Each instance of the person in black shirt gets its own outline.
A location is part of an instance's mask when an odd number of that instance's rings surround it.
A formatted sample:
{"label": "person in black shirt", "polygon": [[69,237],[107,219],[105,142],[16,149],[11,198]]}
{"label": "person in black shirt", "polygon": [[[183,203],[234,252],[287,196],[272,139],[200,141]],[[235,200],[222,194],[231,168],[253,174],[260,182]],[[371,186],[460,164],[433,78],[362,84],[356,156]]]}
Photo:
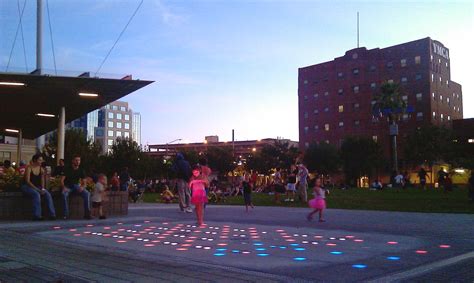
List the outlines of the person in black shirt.
{"label": "person in black shirt", "polygon": [[80,166],[81,160],[81,156],[74,156],[72,160],[72,166],[65,169],[64,174],[61,178],[61,183],[63,200],[64,210],[64,219],[67,219],[69,216],[69,194],[72,193],[80,194],[83,199],[84,203],[84,219],[91,219],[90,212],[90,194],[85,188],[85,174],[84,170]]}
{"label": "person in black shirt", "polygon": [[122,170],[122,171],[119,176],[120,184],[120,190],[123,191],[127,191],[130,181],[130,175],[128,171],[128,167],[124,167]]}
{"label": "person in black shirt", "polygon": [[56,167],[54,171],[54,176],[64,176],[65,172],[65,166],[64,159],[60,159],[59,161],[59,165],[57,166]]}
{"label": "person in black shirt", "polygon": [[244,202],[246,207],[246,212],[250,211],[249,210],[249,205],[253,210],[254,206],[251,199],[252,188],[250,184],[250,175],[247,173],[244,174],[244,179],[242,183],[243,191]]}

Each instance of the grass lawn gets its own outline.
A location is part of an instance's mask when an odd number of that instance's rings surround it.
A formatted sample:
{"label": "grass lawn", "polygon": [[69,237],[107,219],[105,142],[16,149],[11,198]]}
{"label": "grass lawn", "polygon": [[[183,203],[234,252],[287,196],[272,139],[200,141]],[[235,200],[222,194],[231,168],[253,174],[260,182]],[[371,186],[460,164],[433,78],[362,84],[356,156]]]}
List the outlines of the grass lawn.
{"label": "grass lawn", "polygon": [[[381,191],[371,191],[367,189],[358,189],[342,190],[336,189],[332,190],[326,199],[328,208],[368,210],[401,211],[412,212],[459,213],[474,213],[474,202],[469,202],[466,188],[457,188],[452,192],[446,194],[439,190],[433,190],[423,191],[413,188],[400,191],[393,189],[388,189]],[[307,205],[299,202],[283,202],[279,205],[275,204],[273,195],[255,193],[252,195],[253,203],[257,206],[273,206],[296,207],[307,207]],[[242,196],[227,198],[226,205],[243,205],[243,200]],[[158,193],[145,193],[144,202],[157,202],[156,199],[160,197]]]}

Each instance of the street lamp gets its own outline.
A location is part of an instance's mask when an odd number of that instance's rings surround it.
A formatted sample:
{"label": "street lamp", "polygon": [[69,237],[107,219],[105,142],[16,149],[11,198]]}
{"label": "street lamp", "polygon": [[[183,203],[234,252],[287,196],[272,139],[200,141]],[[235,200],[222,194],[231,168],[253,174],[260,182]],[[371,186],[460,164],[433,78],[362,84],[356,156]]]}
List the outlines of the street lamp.
{"label": "street lamp", "polygon": [[168,154],[169,146],[169,144],[171,144],[178,141],[182,141],[182,139],[180,138],[178,139],[176,139],[166,143],[166,147],[165,156],[169,155]]}

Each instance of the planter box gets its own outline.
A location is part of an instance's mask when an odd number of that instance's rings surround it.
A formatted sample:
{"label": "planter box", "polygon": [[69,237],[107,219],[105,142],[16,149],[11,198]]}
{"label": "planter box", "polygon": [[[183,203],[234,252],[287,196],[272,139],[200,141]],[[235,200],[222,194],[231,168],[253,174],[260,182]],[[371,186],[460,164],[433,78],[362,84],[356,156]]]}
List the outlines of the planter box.
{"label": "planter box", "polygon": [[[32,219],[32,200],[21,192],[0,192],[0,220],[9,220]],[[108,216],[122,216],[128,214],[128,192],[107,192],[107,201],[103,203],[104,213]],[[70,219],[82,219],[84,215],[83,202],[82,198],[78,195],[69,195],[69,203]],[[57,217],[62,219],[63,213],[62,196],[60,192],[54,192],[52,195]],[[42,213],[45,218],[49,216],[45,202],[42,200]]]}

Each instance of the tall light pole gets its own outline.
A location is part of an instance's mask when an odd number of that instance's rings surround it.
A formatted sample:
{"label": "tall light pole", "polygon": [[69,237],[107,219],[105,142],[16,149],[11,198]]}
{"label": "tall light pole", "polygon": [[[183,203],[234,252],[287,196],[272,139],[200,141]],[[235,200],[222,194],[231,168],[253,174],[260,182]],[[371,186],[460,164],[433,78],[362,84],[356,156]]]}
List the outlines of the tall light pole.
{"label": "tall light pole", "polygon": [[169,155],[168,154],[169,146],[169,144],[171,144],[175,142],[183,140],[180,138],[178,139],[176,139],[166,143],[166,147],[165,156]]}

